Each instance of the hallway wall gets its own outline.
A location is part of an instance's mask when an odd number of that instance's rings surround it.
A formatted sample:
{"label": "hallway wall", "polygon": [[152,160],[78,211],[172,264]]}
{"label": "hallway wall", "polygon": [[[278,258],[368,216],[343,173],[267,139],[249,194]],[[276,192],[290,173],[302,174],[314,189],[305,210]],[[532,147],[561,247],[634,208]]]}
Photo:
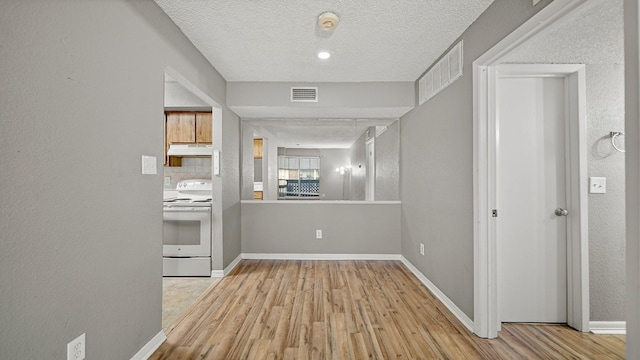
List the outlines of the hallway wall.
{"label": "hallway wall", "polygon": [[[0,47],[3,51],[0,69],[0,149],[4,154],[0,176],[0,189],[12,189],[4,195],[0,216],[0,359],[66,359],[66,344],[85,332],[87,359],[129,359],[161,330],[162,270],[162,205],[163,111],[165,66],[170,66],[220,104],[224,104],[227,83],[153,1],[88,1],[59,0],[55,1],[0,1]],[[235,139],[239,134],[237,117],[223,107],[223,159],[225,222],[230,212],[238,224],[225,223],[226,250],[239,252],[239,174]],[[156,156],[158,175],[141,175],[141,155]]]}
{"label": "hallway wall", "polygon": [[[495,44],[548,4],[550,0],[544,0],[533,6],[531,0],[497,0],[460,36],[464,41],[463,76],[437,95],[401,118],[400,183],[402,207],[402,254],[413,264],[469,317],[473,319],[474,294],[473,267],[473,111],[471,63]],[[419,243],[425,244],[425,257],[419,254]]]}

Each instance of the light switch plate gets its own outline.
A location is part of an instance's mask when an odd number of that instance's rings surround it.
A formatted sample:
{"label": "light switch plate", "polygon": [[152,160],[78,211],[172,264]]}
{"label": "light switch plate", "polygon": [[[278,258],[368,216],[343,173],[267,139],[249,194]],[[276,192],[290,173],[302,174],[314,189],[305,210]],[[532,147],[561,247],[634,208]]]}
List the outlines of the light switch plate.
{"label": "light switch plate", "polygon": [[602,194],[606,193],[606,177],[590,177],[589,180],[589,192],[593,194]]}
{"label": "light switch plate", "polygon": [[220,174],[220,151],[218,150],[213,150],[213,174],[217,176],[221,175]]}
{"label": "light switch plate", "polygon": [[142,174],[157,174],[156,157],[154,156],[148,156],[142,155]]}

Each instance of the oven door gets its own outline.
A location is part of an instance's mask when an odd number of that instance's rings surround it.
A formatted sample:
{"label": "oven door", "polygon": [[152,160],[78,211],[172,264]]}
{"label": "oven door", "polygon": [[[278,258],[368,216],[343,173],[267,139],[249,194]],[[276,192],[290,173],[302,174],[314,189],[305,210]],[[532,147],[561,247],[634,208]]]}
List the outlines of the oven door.
{"label": "oven door", "polygon": [[163,209],[163,256],[168,257],[183,257],[210,256],[211,242],[211,207],[171,207]]}

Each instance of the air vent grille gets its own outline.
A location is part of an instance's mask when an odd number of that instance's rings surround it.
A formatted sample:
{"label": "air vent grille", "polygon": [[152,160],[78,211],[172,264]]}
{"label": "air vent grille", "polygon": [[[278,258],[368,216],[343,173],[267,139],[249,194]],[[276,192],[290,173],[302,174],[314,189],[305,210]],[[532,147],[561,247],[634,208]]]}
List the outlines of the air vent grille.
{"label": "air vent grille", "polygon": [[318,102],[318,87],[291,87],[291,102]]}
{"label": "air vent grille", "polygon": [[419,104],[422,104],[434,96],[462,76],[463,58],[463,42],[460,41],[436,64],[419,80]]}

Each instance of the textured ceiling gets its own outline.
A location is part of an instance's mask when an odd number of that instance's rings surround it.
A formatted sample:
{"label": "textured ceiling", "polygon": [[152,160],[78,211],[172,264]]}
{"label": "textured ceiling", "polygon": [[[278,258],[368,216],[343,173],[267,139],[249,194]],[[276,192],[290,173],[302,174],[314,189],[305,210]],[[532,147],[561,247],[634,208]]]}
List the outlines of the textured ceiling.
{"label": "textured ceiling", "polygon": [[624,64],[624,57],[623,0],[593,0],[565,17],[528,42],[505,60],[504,63],[573,63],[596,64]]}
{"label": "textured ceiling", "polygon": [[[160,6],[227,81],[326,82],[413,81],[417,79],[464,31],[494,0],[414,0],[392,1],[371,0],[349,1],[337,0],[313,1],[221,0],[217,1],[197,0],[184,1],[170,0],[154,0]],[[328,34],[316,27],[316,16],[325,11],[332,11],[340,15],[340,22],[334,32]],[[329,60],[319,60],[316,55],[322,49],[333,54]]]}

